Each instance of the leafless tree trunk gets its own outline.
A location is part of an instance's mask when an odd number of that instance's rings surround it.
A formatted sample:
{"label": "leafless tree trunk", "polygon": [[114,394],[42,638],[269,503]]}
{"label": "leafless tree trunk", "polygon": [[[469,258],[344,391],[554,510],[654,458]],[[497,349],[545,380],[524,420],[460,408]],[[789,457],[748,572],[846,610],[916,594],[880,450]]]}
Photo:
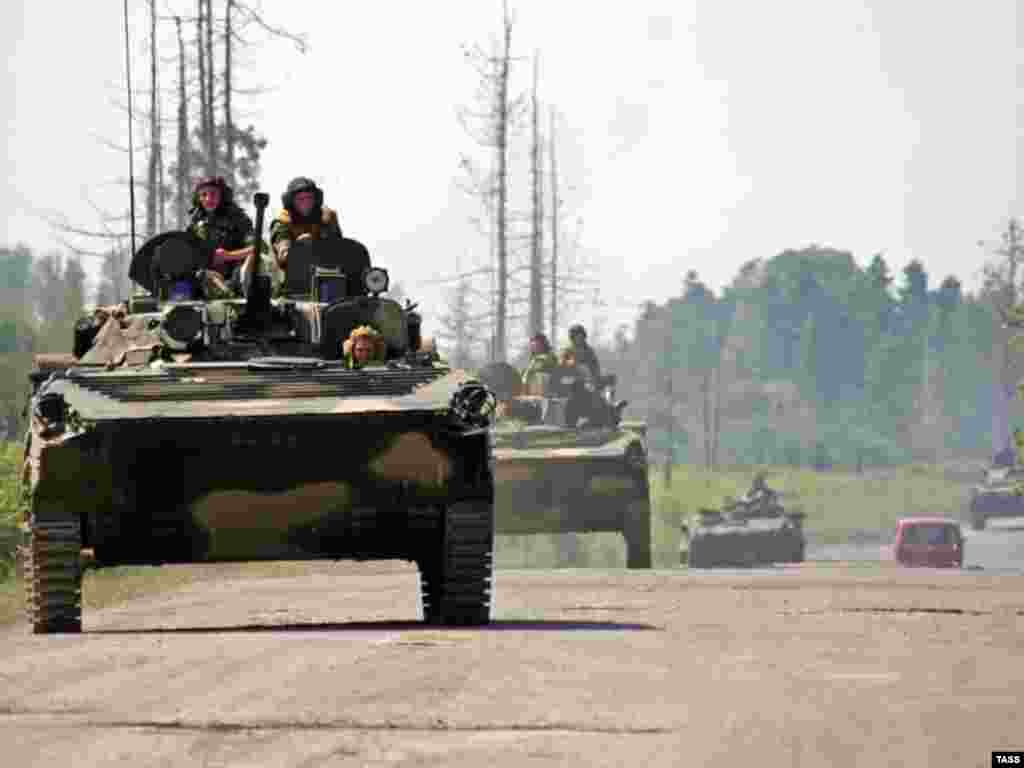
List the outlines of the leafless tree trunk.
{"label": "leafless tree trunk", "polygon": [[205,12],[206,0],[198,0],[197,17],[196,43],[199,86],[199,135],[203,156],[207,153],[210,142],[210,134],[208,122],[207,89],[207,65],[204,42],[205,37],[204,32],[206,20]]}
{"label": "leafless tree trunk", "polygon": [[540,110],[538,99],[539,54],[535,52],[533,76],[532,101],[531,189],[531,217],[532,221],[529,291],[529,334],[542,332],[544,327],[543,286],[543,211],[541,155]]}
{"label": "leafless tree trunk", "polygon": [[233,40],[232,13],[234,4],[233,0],[226,0],[225,9],[225,32],[224,87],[224,137],[226,157],[226,166],[225,175],[230,186],[234,187],[235,163],[235,146],[231,99],[233,87],[232,78],[232,48]]}
{"label": "leafless tree trunk", "polygon": [[206,13],[205,36],[207,71],[207,116],[208,136],[207,153],[210,173],[216,175],[219,171],[219,164],[217,156],[215,112],[215,76],[213,34],[213,15],[212,0],[206,0]]}
{"label": "leafless tree trunk", "polygon": [[147,236],[152,237],[157,231],[158,226],[159,184],[160,148],[161,144],[158,107],[159,103],[159,94],[157,74],[157,17],[155,0],[150,0],[150,115],[150,141],[146,201],[146,228]]}
{"label": "leafless tree trunk", "polygon": [[189,137],[186,74],[186,58],[181,19],[180,17],[174,17],[177,30],[179,65],[178,70],[179,85],[178,90],[177,136],[176,213],[176,218],[178,229],[184,229],[190,204],[191,146]]}
{"label": "leafless tree trunk", "polygon": [[497,98],[496,148],[497,154],[497,202],[496,221],[497,231],[498,291],[494,358],[498,361],[505,361],[507,357],[508,265],[507,220],[508,172],[507,166],[508,152],[509,104],[508,104],[512,25],[508,10],[507,0],[503,0],[503,47],[500,59]]}
{"label": "leafless tree trunk", "polygon": [[985,289],[996,311],[997,325],[995,330],[993,414],[992,431],[992,451],[994,456],[1002,451],[1014,448],[1009,425],[1009,405],[1015,394],[1016,385],[1022,374],[1012,349],[1013,339],[1019,332],[1019,328],[1014,328],[1018,321],[1006,322],[1019,306],[1021,290],[1018,275],[1024,263],[1024,233],[1018,220],[1011,219],[1002,237],[1002,245],[995,250],[1000,262],[985,269]]}
{"label": "leafless tree trunk", "polygon": [[560,201],[558,197],[558,175],[557,171],[555,138],[556,128],[555,122],[556,118],[554,106],[550,110],[549,150],[551,201],[550,222],[551,244],[551,276],[550,299],[550,330],[549,339],[552,345],[558,347],[558,294],[559,288],[558,277],[559,215]]}

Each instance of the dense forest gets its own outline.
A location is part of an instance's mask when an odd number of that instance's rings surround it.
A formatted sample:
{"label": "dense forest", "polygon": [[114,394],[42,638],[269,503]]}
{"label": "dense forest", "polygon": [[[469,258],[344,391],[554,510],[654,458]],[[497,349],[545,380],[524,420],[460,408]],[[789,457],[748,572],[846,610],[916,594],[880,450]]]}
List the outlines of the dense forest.
{"label": "dense forest", "polygon": [[911,261],[896,278],[880,254],[863,269],[849,252],[810,246],[747,263],[717,297],[691,270],[682,281],[680,295],[662,304],[647,303],[629,334],[624,328],[603,352],[606,367],[619,376],[619,394],[632,402],[628,415],[649,421],[652,451],[680,462],[716,466],[727,464],[879,465],[970,456],[987,457],[991,454],[994,395],[998,374],[999,321],[990,295],[971,296],[952,275],[934,285],[922,261]]}

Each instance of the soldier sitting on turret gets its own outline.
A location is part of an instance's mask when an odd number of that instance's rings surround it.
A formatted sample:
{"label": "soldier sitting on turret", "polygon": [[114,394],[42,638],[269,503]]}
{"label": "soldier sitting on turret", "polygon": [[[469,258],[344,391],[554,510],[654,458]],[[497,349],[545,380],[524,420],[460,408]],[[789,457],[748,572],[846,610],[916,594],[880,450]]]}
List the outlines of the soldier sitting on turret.
{"label": "soldier sitting on turret", "polygon": [[[242,273],[251,267],[249,260],[255,249],[255,232],[251,219],[234,201],[233,191],[223,177],[207,177],[199,180],[194,189],[189,223],[186,229],[212,251],[212,259],[203,284],[204,293],[208,299],[226,298],[242,295]],[[265,259],[265,274],[273,272],[273,264]],[[260,251],[266,252],[265,243]]]}
{"label": "soldier sitting on turret", "polygon": [[522,377],[524,388],[528,388],[535,375],[558,367],[558,361],[545,334],[537,333],[530,338],[529,343],[530,358]]}
{"label": "soldier sitting on turret", "polygon": [[311,238],[315,240],[332,237],[342,238],[342,233],[335,210],[323,206],[323,191],[308,177],[297,177],[290,182],[281,198],[283,207],[281,211],[270,227],[270,240],[275,256],[277,264],[282,270],[286,269],[288,253],[294,240]]}
{"label": "soldier sitting on turret", "polygon": [[373,326],[365,325],[354,329],[344,343],[342,349],[346,365],[349,369],[358,369],[368,365],[381,364],[386,361],[386,343],[384,338]]}
{"label": "soldier sitting on turret", "polygon": [[589,370],[595,383],[600,381],[601,377],[600,365],[594,350],[587,342],[587,335],[583,325],[575,324],[569,328],[569,335],[571,343],[571,348],[574,352],[577,364]]}

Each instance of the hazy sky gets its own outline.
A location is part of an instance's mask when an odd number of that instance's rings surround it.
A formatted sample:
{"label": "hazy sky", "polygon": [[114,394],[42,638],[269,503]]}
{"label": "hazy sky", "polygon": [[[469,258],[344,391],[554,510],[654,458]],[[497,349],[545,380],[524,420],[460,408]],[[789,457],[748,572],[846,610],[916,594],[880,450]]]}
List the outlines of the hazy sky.
{"label": "hazy sky", "polygon": [[[678,294],[684,272],[692,267],[717,290],[744,261],[815,242],[852,250],[861,263],[883,250],[894,269],[920,257],[937,282],[950,272],[973,286],[985,256],[976,241],[996,238],[1007,216],[1021,213],[1022,33],[1018,0],[940,3],[917,0],[689,0],[638,0],[625,4],[509,0],[516,16],[512,47],[522,57],[541,50],[541,97],[562,112],[558,149],[569,218],[582,218],[581,241],[607,306],[579,317],[601,316],[606,332],[634,317],[639,302]],[[477,209],[456,186],[459,154],[472,146],[455,117],[458,105],[472,105],[476,78],[462,56],[462,43],[485,42],[498,31],[499,0],[450,0],[442,4],[389,0],[354,5],[262,0],[267,19],[309,34],[310,52],[304,57],[283,41],[246,52],[245,86],[267,85],[275,90],[245,105],[248,117],[269,140],[262,179],[274,202],[291,176],[311,175],[322,184],[347,233],[362,240],[408,289],[425,297],[428,316],[437,310],[439,288],[415,289],[416,283],[486,258],[486,245],[467,220]],[[8,0],[0,35],[10,62],[2,84],[8,131],[0,243],[23,241],[43,249],[57,244],[35,209],[59,210],[81,227],[96,226],[87,197],[111,211],[125,208],[126,157],[103,147],[94,136],[125,142],[125,118],[111,103],[124,76],[122,3],[70,3],[56,16],[46,4]],[[147,3],[131,0],[133,46],[141,55],[145,44]],[[530,62],[517,63],[515,91],[529,87]],[[173,89],[177,72],[169,59],[161,85]],[[191,10],[195,3],[162,0],[161,7]],[[173,55],[173,26],[166,25],[166,54]],[[136,82],[145,76],[142,57],[134,58]],[[526,192],[520,156],[515,183]],[[515,141],[518,156],[527,150],[525,135]]]}

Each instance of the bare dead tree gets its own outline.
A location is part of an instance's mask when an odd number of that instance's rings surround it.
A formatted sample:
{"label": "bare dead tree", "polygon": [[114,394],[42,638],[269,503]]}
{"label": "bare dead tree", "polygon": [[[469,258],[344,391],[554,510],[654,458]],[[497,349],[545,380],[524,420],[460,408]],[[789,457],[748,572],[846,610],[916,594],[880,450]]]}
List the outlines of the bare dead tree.
{"label": "bare dead tree", "polygon": [[179,228],[184,229],[190,204],[191,157],[192,149],[189,134],[188,111],[188,95],[186,85],[186,56],[181,17],[175,16],[178,47],[178,98],[177,121],[177,160],[175,177],[176,195],[176,221]]}
{"label": "bare dead tree", "polygon": [[150,20],[150,97],[149,120],[150,137],[146,195],[146,229],[147,237],[152,237],[157,231],[159,222],[157,210],[159,201],[159,194],[158,190],[161,140],[158,118],[159,91],[158,87],[157,44],[157,25],[156,0],[149,1]]}
{"label": "bare dead tree", "polygon": [[205,0],[205,23],[204,28],[205,34],[206,78],[207,137],[208,172],[215,176],[218,172],[219,166],[216,149],[215,104],[215,93],[214,86],[215,80],[213,18],[212,0]]}
{"label": "bare dead tree", "polygon": [[197,0],[198,5],[196,19],[196,40],[197,64],[199,83],[199,136],[203,154],[207,152],[210,142],[210,129],[208,122],[207,77],[206,71],[207,65],[204,42],[204,36],[206,0]]}
{"label": "bare dead tree", "polygon": [[[507,360],[509,308],[508,185],[508,162],[510,125],[521,106],[521,100],[510,101],[511,42],[513,21],[509,13],[507,0],[503,0],[503,8],[501,41],[490,54],[477,46],[465,52],[466,57],[477,71],[480,78],[478,89],[482,110],[477,113],[461,109],[459,116],[463,126],[479,145],[493,151],[494,172],[481,174],[467,157],[462,157],[462,164],[476,187],[485,207],[492,211],[494,216],[495,282],[494,340],[492,346],[493,360]],[[483,125],[475,129],[468,124],[471,117]]]}
{"label": "bare dead tree", "polygon": [[225,0],[224,21],[225,26],[224,39],[224,134],[227,178],[229,185],[234,186],[235,153],[235,140],[232,110],[232,59],[233,37],[232,18],[233,0]]}
{"label": "bare dead tree", "polygon": [[992,443],[993,455],[1013,447],[1009,426],[1009,402],[1013,399],[1016,387],[1023,373],[1018,351],[1015,355],[1014,340],[1019,332],[1021,309],[1022,288],[1020,282],[1020,273],[1024,263],[1024,230],[1016,219],[1011,219],[1001,237],[1001,244],[994,249],[995,261],[984,268],[983,294],[991,304],[999,321],[995,329],[992,361],[994,368]]}
{"label": "bare dead tree", "polygon": [[550,328],[549,339],[552,345],[558,346],[558,296],[559,284],[558,277],[559,217],[561,202],[559,196],[558,171],[556,157],[556,118],[554,106],[550,110],[549,149],[550,174],[549,183],[551,194],[550,219],[551,282],[550,291]]}
{"label": "bare dead tree", "polygon": [[541,160],[540,105],[538,99],[539,53],[535,53],[534,60],[532,96],[531,192],[531,204],[530,273],[530,307],[529,334],[542,332],[544,326],[543,285],[543,186]]}

